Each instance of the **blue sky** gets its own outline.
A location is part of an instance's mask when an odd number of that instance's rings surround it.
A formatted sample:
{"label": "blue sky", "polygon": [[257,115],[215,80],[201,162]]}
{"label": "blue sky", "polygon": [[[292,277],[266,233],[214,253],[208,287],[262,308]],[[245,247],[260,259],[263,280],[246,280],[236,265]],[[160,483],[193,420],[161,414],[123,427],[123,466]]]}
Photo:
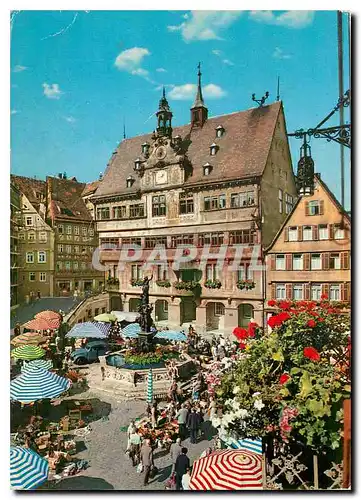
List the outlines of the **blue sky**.
{"label": "blue sky", "polygon": [[[276,99],[277,78],[279,74],[288,131],[314,126],[330,112],[338,98],[337,49],[337,19],[335,11],[139,11],[22,11],[12,16],[11,41],[11,169],[14,174],[42,177],[64,171],[82,181],[92,181],[104,170],[112,152],[122,138],[124,120],[128,137],[151,131],[155,126],[155,118],[151,115],[156,111],[161,92],[160,87],[164,83],[174,116],[174,126],[188,123],[194,96],[198,61],[202,61],[204,97],[211,117],[253,107],[251,95],[262,96],[267,89],[270,93],[269,103]],[[340,199],[340,160],[339,145],[314,138],[310,145],[317,170]],[[346,151],[346,208],[350,207],[350,178],[349,155]],[[300,140],[290,139],[294,169],[299,157]],[[345,90],[349,87],[348,68],[348,47],[345,39]],[[328,125],[337,125],[338,114]],[[344,119],[349,120],[348,109]],[[347,22],[345,17],[344,28],[346,32]]]}

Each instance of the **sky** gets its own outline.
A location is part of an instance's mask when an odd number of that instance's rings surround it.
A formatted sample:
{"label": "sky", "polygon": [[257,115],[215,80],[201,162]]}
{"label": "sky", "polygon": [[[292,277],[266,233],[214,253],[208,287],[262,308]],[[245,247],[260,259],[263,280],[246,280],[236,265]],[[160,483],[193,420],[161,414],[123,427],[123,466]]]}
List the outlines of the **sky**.
{"label": "sky", "polygon": [[[288,132],[315,127],[333,108],[338,102],[337,11],[229,11],[12,11],[11,16],[11,91],[10,106],[11,128],[11,171],[15,174],[40,178],[65,172],[83,182],[95,181],[105,169],[112,153],[122,139],[124,124],[127,137],[151,132],[156,126],[155,116],[163,84],[173,113],[173,126],[190,122],[190,108],[194,101],[197,78],[197,64],[201,60],[203,93],[210,117],[247,109],[256,106],[251,97],[254,92],[259,99],[269,90],[268,104],[276,101],[278,76]],[[312,139],[310,143],[316,170],[340,200],[340,146],[322,139]],[[344,13],[344,89],[349,89],[349,64],[347,19]],[[345,157],[346,190],[344,207],[350,210],[350,154],[346,148]],[[297,169],[301,140],[290,138],[293,167]],[[337,125],[339,117],[337,112],[327,125]],[[347,107],[344,120],[350,124],[350,111]]]}

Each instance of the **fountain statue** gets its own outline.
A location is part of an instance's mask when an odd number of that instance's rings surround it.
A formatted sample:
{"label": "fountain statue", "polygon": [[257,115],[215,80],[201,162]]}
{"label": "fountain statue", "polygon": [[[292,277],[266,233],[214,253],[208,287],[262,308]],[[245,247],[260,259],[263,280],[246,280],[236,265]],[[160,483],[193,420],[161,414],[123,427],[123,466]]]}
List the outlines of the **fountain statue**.
{"label": "fountain statue", "polygon": [[140,300],[140,304],[138,308],[138,311],[140,315],[139,323],[141,328],[141,332],[139,334],[139,347],[141,351],[146,352],[150,351],[152,348],[152,340],[154,335],[151,331],[151,329],[153,322],[151,315],[153,310],[153,306],[149,304],[149,284],[153,277],[153,275],[149,278],[145,277],[142,284],[142,294]]}

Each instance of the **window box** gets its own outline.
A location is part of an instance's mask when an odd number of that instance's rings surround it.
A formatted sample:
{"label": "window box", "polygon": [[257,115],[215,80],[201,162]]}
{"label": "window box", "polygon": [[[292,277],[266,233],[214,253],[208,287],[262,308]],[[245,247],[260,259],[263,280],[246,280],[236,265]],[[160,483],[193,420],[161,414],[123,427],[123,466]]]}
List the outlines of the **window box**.
{"label": "window box", "polygon": [[108,277],[107,282],[108,285],[119,285],[119,279],[114,277]]}
{"label": "window box", "polygon": [[199,282],[193,281],[178,281],[173,283],[174,287],[178,290],[195,291],[196,289],[200,289],[201,285],[200,286]]}
{"label": "window box", "polygon": [[241,280],[237,282],[237,288],[242,290],[243,289],[250,290],[255,288],[255,282],[251,280]]}
{"label": "window box", "polygon": [[157,286],[168,288],[171,287],[171,283],[167,280],[157,280],[156,283]]}
{"label": "window box", "polygon": [[132,285],[130,286],[138,287],[136,286],[141,287],[143,284],[143,280],[135,279],[131,279],[130,284]]}
{"label": "window box", "polygon": [[221,288],[221,281],[217,279],[215,280],[209,280],[205,281],[204,287],[205,286],[207,288],[217,289]]}

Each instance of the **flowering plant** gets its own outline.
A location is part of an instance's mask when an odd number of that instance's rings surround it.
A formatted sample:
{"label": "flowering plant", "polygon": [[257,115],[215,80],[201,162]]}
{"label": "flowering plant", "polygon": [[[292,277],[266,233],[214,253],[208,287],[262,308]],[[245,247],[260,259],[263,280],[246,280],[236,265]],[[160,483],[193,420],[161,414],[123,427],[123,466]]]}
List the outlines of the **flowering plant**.
{"label": "flowering plant", "polygon": [[[309,301],[281,301],[269,305],[276,306],[275,315],[268,319],[269,332],[258,335],[259,328],[251,325],[246,328],[235,328],[233,333],[242,346],[244,354],[240,356],[232,370],[223,375],[220,386],[216,387],[216,393],[224,414],[220,427],[229,433],[236,432],[239,438],[266,437],[271,436],[281,442],[295,442],[302,443],[316,452],[328,450],[334,453],[339,452],[342,436],[343,400],[350,397],[350,360],[351,344],[348,334],[350,327],[350,316],[348,312],[340,310],[323,297],[320,303]],[[238,406],[247,411],[247,415],[241,418],[237,412]],[[231,417],[224,418],[229,412]],[[252,338],[252,332],[257,333]]]}
{"label": "flowering plant", "polygon": [[246,290],[255,288],[255,282],[251,280],[239,280],[237,283],[237,288],[242,289],[246,289]]}

